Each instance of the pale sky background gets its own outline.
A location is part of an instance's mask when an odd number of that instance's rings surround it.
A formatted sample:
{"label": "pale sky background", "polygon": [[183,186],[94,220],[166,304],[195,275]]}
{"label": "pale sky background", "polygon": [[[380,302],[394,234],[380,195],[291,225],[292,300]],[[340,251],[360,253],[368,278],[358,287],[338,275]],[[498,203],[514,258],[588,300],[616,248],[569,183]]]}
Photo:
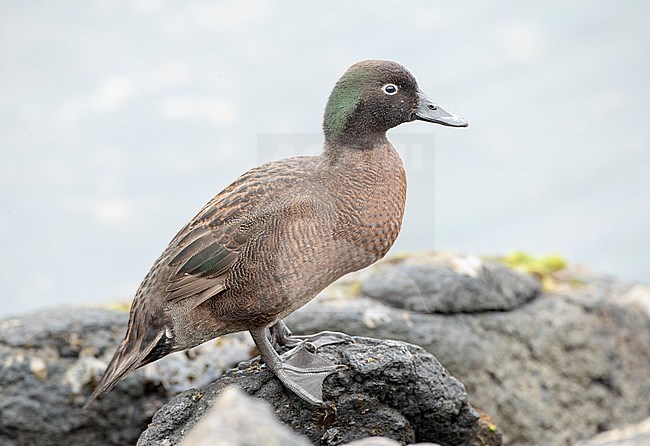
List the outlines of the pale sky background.
{"label": "pale sky background", "polygon": [[363,58],[396,59],[414,72],[422,89],[450,110],[470,120],[469,129],[454,129],[422,123],[405,124],[389,134],[404,155],[409,177],[408,212],[402,233],[393,251],[432,249],[495,255],[519,248],[538,254],[557,252],[599,271],[646,282],[650,281],[650,6],[647,1],[490,1],[442,2],[420,1],[291,2],[267,1],[4,1],[0,5],[0,316],[63,303],[88,303],[128,299],[169,240],[208,200],[240,174],[263,161],[289,154],[319,153],[322,112],[332,85],[349,65]]}

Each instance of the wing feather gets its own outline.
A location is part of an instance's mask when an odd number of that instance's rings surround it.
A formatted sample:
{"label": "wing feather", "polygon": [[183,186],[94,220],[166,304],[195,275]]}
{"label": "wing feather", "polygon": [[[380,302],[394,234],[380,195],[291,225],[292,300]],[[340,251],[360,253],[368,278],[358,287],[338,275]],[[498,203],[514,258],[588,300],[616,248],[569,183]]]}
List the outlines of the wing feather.
{"label": "wing feather", "polygon": [[[195,226],[189,225],[176,236],[177,243],[171,248],[177,252],[172,255],[169,265],[173,267],[168,280],[166,299],[171,302],[177,302],[187,299],[193,299],[192,307],[195,307],[224,291],[226,287],[224,281],[225,277],[239,257],[239,250],[249,241],[248,237],[238,237],[234,244],[229,233],[233,231],[226,222],[211,228],[195,222]],[[194,222],[200,221],[202,214],[198,215]],[[213,211],[209,206],[203,211]]]}

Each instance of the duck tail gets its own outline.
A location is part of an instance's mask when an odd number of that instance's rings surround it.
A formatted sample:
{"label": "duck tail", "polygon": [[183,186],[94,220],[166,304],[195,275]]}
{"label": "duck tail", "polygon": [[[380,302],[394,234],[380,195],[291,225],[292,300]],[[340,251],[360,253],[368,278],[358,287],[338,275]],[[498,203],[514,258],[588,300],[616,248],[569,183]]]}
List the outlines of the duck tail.
{"label": "duck tail", "polygon": [[160,346],[161,341],[165,342],[165,330],[159,332],[145,344],[143,349],[142,344],[131,342],[129,332],[118,348],[108,365],[99,383],[92,394],[84,405],[84,409],[88,408],[93,400],[100,398],[114,388],[119,381],[134,370],[140,367],[156,360],[168,353],[168,348],[166,353],[162,354]]}

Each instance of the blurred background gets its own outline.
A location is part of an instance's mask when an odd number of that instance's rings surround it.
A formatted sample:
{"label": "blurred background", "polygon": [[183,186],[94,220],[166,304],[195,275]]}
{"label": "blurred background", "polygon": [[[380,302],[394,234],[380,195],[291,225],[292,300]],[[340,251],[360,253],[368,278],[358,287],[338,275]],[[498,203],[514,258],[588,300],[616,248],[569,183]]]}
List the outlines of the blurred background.
{"label": "blurred background", "polygon": [[501,2],[288,2],[252,0],[171,2],[158,0],[42,2],[23,0],[0,3],[0,316],[63,303],[90,303],[128,299],[169,240],[209,199],[247,169],[269,159],[298,154],[316,154],[320,151],[322,112],[333,84],[349,65],[361,59],[377,58],[398,60],[415,74],[422,89],[446,108],[469,119],[470,127],[463,130],[413,122],[388,133],[404,157],[410,185],[405,226],[392,252],[435,249],[480,254],[501,254],[519,248],[537,254],[557,253],[597,270],[633,280],[650,282],[650,3],[645,1]]}

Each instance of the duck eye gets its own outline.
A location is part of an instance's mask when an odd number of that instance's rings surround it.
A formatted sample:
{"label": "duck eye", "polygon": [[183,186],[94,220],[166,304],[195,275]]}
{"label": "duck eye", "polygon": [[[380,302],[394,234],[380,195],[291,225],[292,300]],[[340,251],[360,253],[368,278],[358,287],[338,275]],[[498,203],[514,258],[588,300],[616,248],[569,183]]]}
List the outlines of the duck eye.
{"label": "duck eye", "polygon": [[392,84],[387,84],[382,87],[382,89],[385,94],[392,95],[396,94],[398,90],[398,88],[396,85]]}

